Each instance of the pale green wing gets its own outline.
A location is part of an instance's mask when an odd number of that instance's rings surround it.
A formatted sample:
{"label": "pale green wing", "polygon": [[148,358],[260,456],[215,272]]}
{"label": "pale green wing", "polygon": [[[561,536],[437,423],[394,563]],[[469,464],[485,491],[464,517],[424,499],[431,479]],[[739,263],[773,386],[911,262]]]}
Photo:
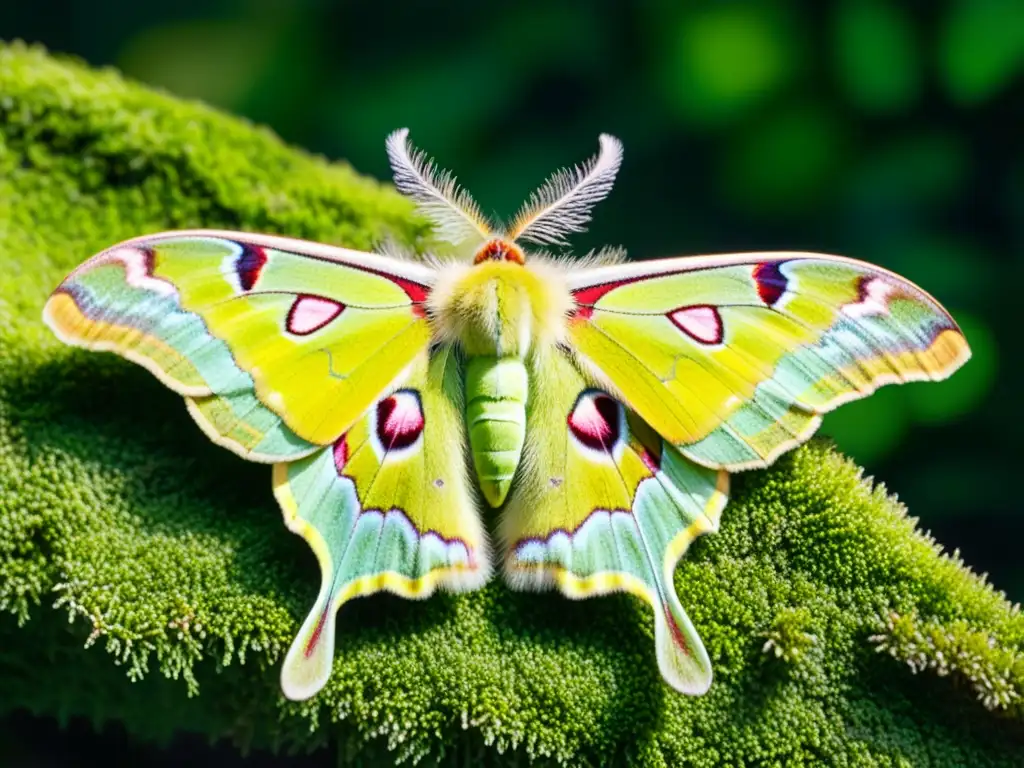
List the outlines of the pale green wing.
{"label": "pale green wing", "polygon": [[577,305],[568,330],[573,347],[596,374],[658,432],[691,459],[707,466],[735,470],[768,465],[780,454],[810,437],[820,424],[822,414],[847,401],[866,396],[883,384],[946,378],[970,357],[968,345],[953,319],[932,297],[899,276],[855,260],[816,254],[766,253],[655,261],[583,270],[568,278]]}
{"label": "pale green wing", "polygon": [[48,300],[43,317],[62,341],[79,346],[116,352],[148,368],[165,384],[188,399],[190,413],[214,441],[251,460],[274,461],[303,455],[331,442],[354,423],[428,345],[430,334],[423,305],[435,275],[430,268],[385,257],[284,238],[215,231],[191,231],[153,235],[117,245],[92,258],[69,275]]}
{"label": "pale green wing", "polygon": [[544,589],[553,587],[573,599],[626,590],[641,597],[654,608],[657,658],[662,675],[675,689],[692,694],[705,693],[711,681],[711,666],[703,645],[675,592],[674,575],[677,562],[698,534],[716,530],[720,514],[727,500],[728,473],[704,468],[686,460],[631,411],[607,393],[592,387],[562,352],[553,351],[532,361],[525,456],[501,523],[501,537],[506,542],[505,571],[508,582],[516,589]]}
{"label": "pale green wing", "polygon": [[384,590],[410,598],[424,598],[440,587],[453,591],[471,590],[485,583],[491,568],[486,539],[469,486],[463,421],[461,371],[450,348],[440,348],[428,361],[426,352],[415,360],[408,378],[400,388],[377,401],[359,421],[333,444],[306,458],[274,466],[274,488],[289,528],[307,540],[319,560],[323,580],[317,600],[287,655],[282,670],[282,687],[288,698],[304,699],[316,693],[329,678],[334,652],[335,615],[343,602]]}

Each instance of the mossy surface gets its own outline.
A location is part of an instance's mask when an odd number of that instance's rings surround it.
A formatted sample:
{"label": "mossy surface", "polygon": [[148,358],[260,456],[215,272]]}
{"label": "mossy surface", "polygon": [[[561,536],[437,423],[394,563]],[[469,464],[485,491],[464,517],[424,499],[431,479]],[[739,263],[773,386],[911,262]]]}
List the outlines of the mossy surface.
{"label": "mossy surface", "polygon": [[0,47],[0,708],[119,722],[142,738],[162,739],[180,728],[258,746],[305,750],[336,740],[348,757],[418,758],[442,764],[485,756],[494,765],[532,757],[578,764],[705,765],[1019,765],[1024,748],[1024,618],[1003,597],[919,532],[900,506],[822,442],[797,450],[767,471],[738,475],[720,533],[697,542],[676,573],[678,591],[714,659],[716,682],[702,699],[679,696],[662,685],[655,665],[652,620],[644,606],[628,595],[572,603],[556,596],[511,593],[498,580],[477,593],[411,602],[384,596],[353,602],[341,612],[335,673],[321,695],[302,705],[281,699],[276,669],[319,584],[309,547],[285,530],[270,491],[269,468],[246,463],[206,441],[176,396],[126,360],[62,347],[39,320],[43,301],[65,273],[85,257],[120,239],[164,229],[201,226],[273,232],[364,248],[384,238],[421,246],[426,232],[403,200],[372,181],[286,147],[264,130],[21,46]]}

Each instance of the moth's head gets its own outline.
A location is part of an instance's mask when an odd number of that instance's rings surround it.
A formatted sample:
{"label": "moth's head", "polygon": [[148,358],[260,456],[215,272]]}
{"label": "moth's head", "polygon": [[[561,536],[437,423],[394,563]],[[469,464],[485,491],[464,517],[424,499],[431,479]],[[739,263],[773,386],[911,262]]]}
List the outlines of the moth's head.
{"label": "moth's head", "polygon": [[512,241],[498,237],[488,241],[478,249],[474,257],[474,264],[479,264],[486,261],[507,261],[520,264],[525,264],[525,255],[522,249]]}
{"label": "moth's head", "polygon": [[600,149],[598,154],[582,165],[556,171],[526,202],[507,228],[496,227],[485,217],[469,194],[458,187],[454,175],[439,169],[422,153],[409,144],[407,129],[401,129],[389,135],[386,145],[398,190],[416,203],[421,213],[433,222],[436,236],[455,246],[468,246],[474,249],[474,264],[501,260],[524,265],[526,253],[517,243],[521,241],[547,246],[566,246],[569,234],[585,231],[593,207],[610,193],[622,158],[622,146],[618,139],[606,134],[599,136]]}

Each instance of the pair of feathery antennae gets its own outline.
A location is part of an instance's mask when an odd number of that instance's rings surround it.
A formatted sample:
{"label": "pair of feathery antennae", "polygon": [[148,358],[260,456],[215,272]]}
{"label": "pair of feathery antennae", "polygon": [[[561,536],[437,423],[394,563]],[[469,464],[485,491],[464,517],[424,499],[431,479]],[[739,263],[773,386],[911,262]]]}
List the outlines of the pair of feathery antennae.
{"label": "pair of feathery antennae", "polygon": [[[607,134],[600,134],[600,152],[581,166],[557,171],[533,194],[513,220],[508,232],[503,236],[512,241],[523,240],[544,245],[566,245],[568,235],[584,231],[591,217],[592,208],[610,192],[622,159],[622,146],[619,140]],[[495,236],[491,225],[470,195],[458,187],[453,174],[439,169],[423,152],[412,147],[408,140],[408,129],[399,129],[387,138],[387,152],[393,169],[396,188],[416,203],[423,214],[434,222],[436,236],[455,245],[472,239],[483,241]]]}

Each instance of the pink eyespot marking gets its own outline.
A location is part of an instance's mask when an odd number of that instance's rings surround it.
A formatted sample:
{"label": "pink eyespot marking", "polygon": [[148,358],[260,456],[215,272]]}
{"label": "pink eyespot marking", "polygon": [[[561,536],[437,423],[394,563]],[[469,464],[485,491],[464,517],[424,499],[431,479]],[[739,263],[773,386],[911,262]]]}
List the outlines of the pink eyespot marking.
{"label": "pink eyespot marking", "polygon": [[314,296],[302,295],[291,306],[286,321],[286,330],[293,335],[307,335],[321,329],[340,315],[345,308],[344,304],[332,300]]}
{"label": "pink eyespot marking", "polygon": [[720,315],[716,307],[708,305],[694,305],[679,308],[667,314],[668,318],[681,330],[695,340],[703,344],[720,344],[723,339],[723,327]]}
{"label": "pink eyespot marking", "polygon": [[571,434],[581,443],[592,450],[609,451],[621,437],[621,405],[615,400],[602,392],[590,391],[581,394],[569,415],[567,421]]}
{"label": "pink eyespot marking", "polygon": [[398,450],[409,447],[418,440],[424,429],[424,418],[418,394],[412,390],[401,390],[379,402],[377,408],[377,433],[379,441],[385,450]]}

